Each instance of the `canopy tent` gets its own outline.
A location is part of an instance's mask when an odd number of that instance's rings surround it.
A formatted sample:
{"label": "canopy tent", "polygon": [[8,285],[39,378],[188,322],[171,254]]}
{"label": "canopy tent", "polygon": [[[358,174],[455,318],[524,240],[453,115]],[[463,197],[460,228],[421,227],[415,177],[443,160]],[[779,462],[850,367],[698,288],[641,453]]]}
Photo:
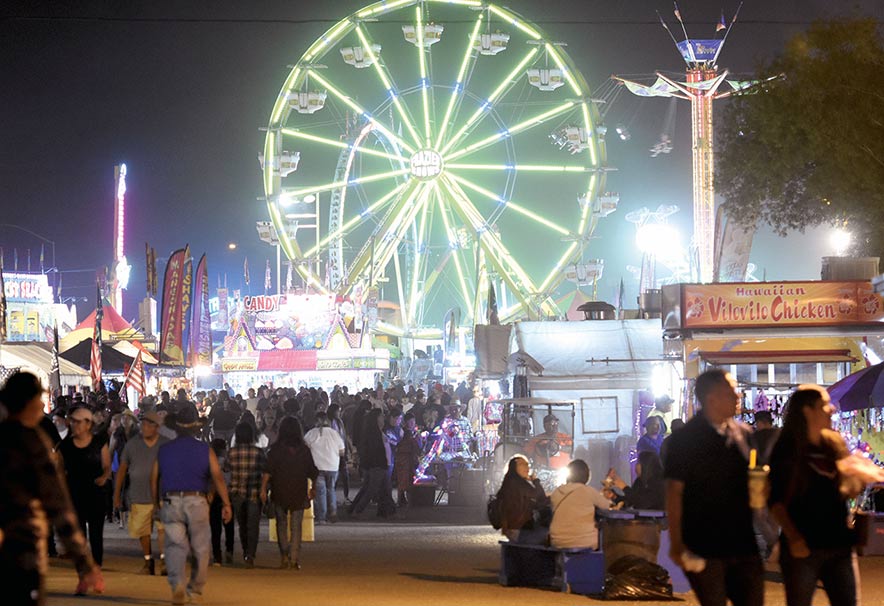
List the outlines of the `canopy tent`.
{"label": "canopy tent", "polygon": [[531,378],[532,394],[534,390],[637,389],[647,389],[655,361],[664,361],[661,324],[659,319],[643,320],[618,320],[567,322],[519,322],[515,324],[510,349],[527,353],[543,366],[543,376]]}
{"label": "canopy tent", "polygon": [[[0,345],[0,366],[9,369],[16,368],[33,373],[39,377],[46,387],[49,383],[49,371],[52,365],[52,354],[48,344],[21,342],[8,342]],[[86,386],[91,384],[90,372],[59,356],[59,367],[62,385]]]}
{"label": "canopy tent", "polygon": [[[102,348],[102,369],[104,373],[120,374],[124,372],[127,367],[132,364],[134,358],[125,354],[118,350],[108,343],[103,343]],[[92,342],[91,337],[81,341],[69,349],[64,352],[59,356],[82,368],[88,369],[90,366]]]}
{"label": "canopy tent", "polygon": [[[110,305],[104,305],[103,310],[103,315],[101,323],[102,339],[107,340],[130,339],[140,339],[144,336],[128,322]],[[85,339],[91,339],[93,336],[97,311],[93,310],[88,317],[80,323],[60,341],[60,350],[65,351],[79,344]]]}
{"label": "canopy tent", "polygon": [[137,355],[139,351],[142,353],[142,361],[146,364],[155,365],[159,363],[155,355],[146,349],[143,344],[138,341],[133,341],[123,340],[113,344],[113,348],[127,356],[128,356],[134,359]]}

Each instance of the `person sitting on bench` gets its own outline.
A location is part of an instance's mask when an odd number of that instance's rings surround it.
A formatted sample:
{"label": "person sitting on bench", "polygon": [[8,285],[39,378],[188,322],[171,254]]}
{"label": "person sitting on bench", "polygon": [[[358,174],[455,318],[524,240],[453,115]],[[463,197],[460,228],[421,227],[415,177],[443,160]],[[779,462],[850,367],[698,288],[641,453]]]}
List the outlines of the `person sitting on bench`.
{"label": "person sitting on bench", "polygon": [[538,480],[531,473],[529,461],[524,455],[518,454],[511,458],[498,495],[501,510],[502,524],[501,531],[511,542],[546,545],[548,536],[549,514],[549,500]]}
{"label": "person sitting on bench", "polygon": [[553,508],[553,516],[550,528],[550,541],[552,546],[558,548],[583,548],[597,550],[599,546],[599,535],[595,520],[596,509],[609,509],[611,504],[597,489],[588,486],[591,474],[588,464],[580,459],[575,459],[568,464],[569,473],[567,483],[557,488],[550,496]]}

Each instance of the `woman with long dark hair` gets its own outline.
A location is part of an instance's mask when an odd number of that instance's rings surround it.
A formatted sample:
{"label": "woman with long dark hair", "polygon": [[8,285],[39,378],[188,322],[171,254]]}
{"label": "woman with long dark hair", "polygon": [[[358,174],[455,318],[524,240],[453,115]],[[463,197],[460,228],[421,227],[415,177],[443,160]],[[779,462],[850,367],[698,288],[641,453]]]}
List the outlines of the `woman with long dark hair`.
{"label": "woman with long dark hair", "polygon": [[383,432],[384,422],[384,415],[382,409],[374,408],[365,414],[358,451],[360,456],[360,466],[363,472],[363,484],[348,512],[352,515],[357,516],[363,512],[373,498],[377,498],[378,506],[377,516],[386,517],[393,514],[395,509],[390,493],[386,489],[388,468],[392,460],[391,446],[387,437]]}
{"label": "woman with long dark hair", "polygon": [[270,500],[274,506],[278,541],[281,558],[280,568],[301,568],[300,560],[301,530],[304,511],[315,494],[314,488],[308,489],[308,479],[315,483],[318,476],[318,471],[315,465],[309,448],[304,441],[301,422],[295,417],[285,417],[280,424],[277,440],[270,449],[261,487],[261,501],[266,504],[270,487]]}
{"label": "woman with long dark hair", "polygon": [[636,479],[631,487],[619,476],[613,468],[609,472],[608,477],[622,494],[617,494],[614,490],[606,491],[605,496],[613,499],[615,503],[623,502],[625,507],[629,509],[650,510],[663,510],[665,506],[665,488],[663,474],[663,467],[659,456],[653,451],[647,450],[639,453],[636,468]]}
{"label": "woman with long dark hair", "polygon": [[551,514],[550,501],[537,478],[532,475],[528,458],[518,453],[510,459],[507,470],[497,495],[500,504],[502,523],[501,531],[510,541],[533,544],[543,544],[547,542]]}
{"label": "woman with long dark hair", "polygon": [[815,385],[802,385],[789,397],[782,431],[771,455],[770,466],[771,492],[769,502],[772,515],[782,527],[781,544],[781,562],[788,606],[810,606],[818,579],[822,582],[832,606],[853,606],[857,605],[858,567],[854,550],[855,536],[848,524],[848,498],[856,496],[855,488],[848,488],[839,471],[837,462],[849,455],[841,435],[831,429],[831,417],[835,410],[825,389]]}

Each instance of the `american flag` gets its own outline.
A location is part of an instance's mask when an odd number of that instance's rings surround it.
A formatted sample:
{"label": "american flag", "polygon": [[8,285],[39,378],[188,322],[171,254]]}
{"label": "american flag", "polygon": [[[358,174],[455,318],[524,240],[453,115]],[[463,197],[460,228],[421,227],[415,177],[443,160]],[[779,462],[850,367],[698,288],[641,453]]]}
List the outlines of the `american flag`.
{"label": "american flag", "polygon": [[125,383],[125,387],[130,387],[139,394],[139,398],[145,394],[145,378],[144,367],[142,357],[142,352],[139,350],[130,369]]}
{"label": "american flag", "polygon": [[60,366],[58,352],[59,354],[59,339],[57,327],[57,323],[55,323],[51,332],[51,336],[52,348],[51,352],[52,356],[49,376],[50,392],[53,398],[61,394],[61,387]]}
{"label": "american flag", "polygon": [[103,317],[103,305],[100,284],[97,287],[97,305],[90,363],[90,370],[92,381],[92,387],[94,391],[100,391],[102,371],[102,364],[101,351],[102,347],[101,328]]}

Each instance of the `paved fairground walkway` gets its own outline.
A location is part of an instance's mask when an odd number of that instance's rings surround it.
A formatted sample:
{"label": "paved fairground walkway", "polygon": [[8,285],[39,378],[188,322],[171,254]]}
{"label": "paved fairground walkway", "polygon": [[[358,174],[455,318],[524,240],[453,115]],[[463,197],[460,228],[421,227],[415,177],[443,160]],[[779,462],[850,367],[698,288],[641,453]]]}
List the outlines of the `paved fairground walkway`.
{"label": "paved fairground walkway", "polygon": [[[243,567],[238,538],[233,566],[211,567],[202,604],[222,606],[286,606],[293,605],[340,606],[436,606],[620,604],[656,604],[656,601],[628,602],[598,601],[588,597],[540,589],[501,587],[498,582],[500,535],[483,522],[481,510],[442,506],[407,510],[395,520],[385,521],[370,515],[359,521],[342,520],[336,524],[315,527],[315,542],[303,545],[302,570],[278,570],[279,558],[275,543],[268,542],[268,520],[262,521],[261,540],[254,570]],[[87,606],[121,604],[144,606],[170,603],[171,594],[166,578],[138,575],[142,562],[138,545],[113,523],[105,525],[105,592],[102,596],[73,597],[77,577],[69,560],[52,559],[48,586],[50,606]],[[884,557],[860,557],[863,606],[884,606]],[[784,591],[775,566],[768,565],[765,606],[785,606]],[[676,594],[686,606],[698,604],[692,594]],[[814,606],[829,604],[821,589],[815,594]]]}

